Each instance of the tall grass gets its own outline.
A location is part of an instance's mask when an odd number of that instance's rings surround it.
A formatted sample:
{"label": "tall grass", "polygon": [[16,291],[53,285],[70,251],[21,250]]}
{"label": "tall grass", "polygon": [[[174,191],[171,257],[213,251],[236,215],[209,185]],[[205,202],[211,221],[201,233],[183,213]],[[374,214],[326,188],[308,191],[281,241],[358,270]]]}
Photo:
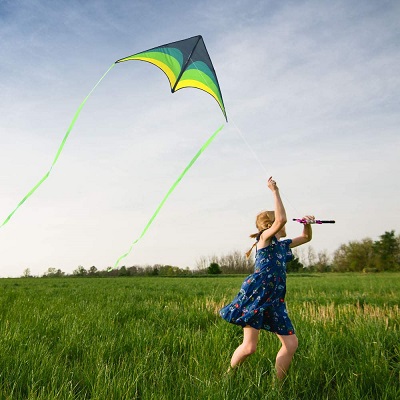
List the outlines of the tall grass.
{"label": "tall grass", "polygon": [[345,400],[400,399],[400,325],[399,298],[400,274],[360,275],[330,275],[289,276],[287,300],[291,317],[295,325],[300,344],[287,379],[281,389],[274,385],[274,359],[280,343],[274,335],[266,332],[261,335],[258,351],[230,376],[225,375],[231,355],[243,336],[241,328],[228,324],[218,316],[218,309],[237,293],[243,277],[196,278],[32,279],[0,279],[0,399],[96,399],[100,400],[143,399],[319,399]]}

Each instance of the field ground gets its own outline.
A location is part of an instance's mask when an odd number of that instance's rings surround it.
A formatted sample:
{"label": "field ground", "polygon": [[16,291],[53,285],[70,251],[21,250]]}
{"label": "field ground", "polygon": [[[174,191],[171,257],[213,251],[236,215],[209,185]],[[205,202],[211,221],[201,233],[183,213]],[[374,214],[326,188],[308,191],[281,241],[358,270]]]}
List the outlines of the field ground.
{"label": "field ground", "polygon": [[189,278],[90,278],[0,279],[0,399],[19,400],[85,399],[108,400],[140,399],[171,400],[188,399],[233,400],[237,399],[394,400],[400,398],[400,317],[399,306],[400,273],[382,274],[341,274],[289,275],[287,301],[291,318],[295,325],[300,344],[287,379],[281,389],[273,385],[273,364],[280,343],[272,333],[262,332],[258,351],[230,376],[224,376],[232,353],[241,340],[241,328],[227,323],[218,316],[217,311],[237,293],[244,276]]}

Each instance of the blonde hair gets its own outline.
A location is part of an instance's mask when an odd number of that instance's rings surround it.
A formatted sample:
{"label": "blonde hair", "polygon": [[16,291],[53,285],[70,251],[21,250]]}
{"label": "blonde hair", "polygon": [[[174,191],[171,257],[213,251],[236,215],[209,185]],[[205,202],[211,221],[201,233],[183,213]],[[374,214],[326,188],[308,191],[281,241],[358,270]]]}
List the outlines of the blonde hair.
{"label": "blonde hair", "polygon": [[246,253],[246,257],[249,258],[254,247],[257,243],[259,240],[262,233],[263,232],[271,227],[275,219],[275,212],[273,211],[264,211],[259,213],[256,217],[256,219],[255,223],[258,230],[258,232],[250,235],[250,238],[254,238],[257,240],[256,241],[253,245]]}

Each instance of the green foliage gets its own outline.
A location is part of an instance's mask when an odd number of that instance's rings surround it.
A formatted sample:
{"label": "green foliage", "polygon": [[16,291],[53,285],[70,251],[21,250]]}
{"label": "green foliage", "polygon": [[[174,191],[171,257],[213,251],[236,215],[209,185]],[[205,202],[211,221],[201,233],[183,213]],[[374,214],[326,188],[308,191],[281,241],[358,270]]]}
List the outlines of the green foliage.
{"label": "green foliage", "polygon": [[395,236],[395,231],[393,230],[382,235],[381,235],[379,240],[374,243],[374,249],[377,254],[377,268],[380,270],[389,270],[391,271],[400,270],[400,238]]}
{"label": "green foliage", "polygon": [[293,260],[287,263],[286,269],[288,273],[297,272],[302,271],[304,267],[302,263],[300,262],[299,258],[295,257],[294,256]]}
{"label": "green foliage", "polygon": [[57,269],[53,267],[50,267],[44,275],[44,277],[55,278],[60,277],[62,277],[66,274],[60,270],[62,269]]}
{"label": "green foliage", "polygon": [[333,271],[344,272],[371,270],[375,269],[381,271],[396,271],[400,270],[400,242],[399,237],[396,238],[394,231],[389,231],[380,236],[380,240],[373,242],[371,238],[366,238],[360,241],[354,241],[347,244],[342,244],[334,254],[333,267]]}
{"label": "green foliage", "polygon": [[130,275],[129,272],[125,266],[122,266],[118,271],[118,275],[121,276],[128,276]]}
{"label": "green foliage", "polygon": [[217,263],[211,263],[208,268],[208,270],[207,270],[209,274],[213,274],[215,275],[223,273],[220,267]]}
{"label": "green foliage", "polygon": [[98,276],[99,274],[99,273],[96,267],[95,266],[91,266],[88,272],[89,277],[90,276]]}
{"label": "green foliage", "polygon": [[87,273],[86,269],[82,266],[80,266],[82,265],[78,266],[78,268],[73,271],[73,274],[74,276],[83,277],[87,275]]}
{"label": "green foliage", "polygon": [[183,270],[178,267],[169,265],[165,265],[163,266],[159,266],[158,269],[158,275],[163,276],[179,276],[186,275],[186,271]]}
{"label": "green foliage", "polygon": [[227,323],[218,316],[218,310],[237,293],[243,277],[165,278],[139,277],[105,279],[0,279],[0,399],[15,400],[44,400],[85,399],[102,400],[141,399],[145,400],[204,399],[318,400],[323,399],[345,400],[398,399],[400,394],[399,375],[400,371],[399,346],[400,314],[398,302],[399,273],[388,274],[297,274],[289,276],[287,299],[290,315],[295,325],[300,344],[287,379],[281,390],[273,386],[274,362],[280,344],[275,335],[262,331],[257,352],[230,376],[224,376],[232,353],[242,340],[242,329]]}

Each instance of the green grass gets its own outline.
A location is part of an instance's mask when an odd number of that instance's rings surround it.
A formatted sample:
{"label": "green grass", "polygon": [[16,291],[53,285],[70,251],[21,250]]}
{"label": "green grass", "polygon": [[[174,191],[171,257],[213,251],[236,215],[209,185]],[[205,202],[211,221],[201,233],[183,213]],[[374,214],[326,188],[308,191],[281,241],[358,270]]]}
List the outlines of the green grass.
{"label": "green grass", "polygon": [[286,381],[280,390],[273,386],[273,364],[280,343],[273,334],[262,332],[257,352],[229,377],[224,376],[232,353],[242,339],[241,328],[227,323],[217,315],[218,309],[234,297],[244,277],[188,278],[150,278],[0,279],[0,399],[96,399],[100,400],[147,399],[278,399],[387,400],[400,398],[400,323],[399,300],[400,274],[388,274],[352,274],[290,275],[288,281],[287,304],[299,338],[299,348]]}

